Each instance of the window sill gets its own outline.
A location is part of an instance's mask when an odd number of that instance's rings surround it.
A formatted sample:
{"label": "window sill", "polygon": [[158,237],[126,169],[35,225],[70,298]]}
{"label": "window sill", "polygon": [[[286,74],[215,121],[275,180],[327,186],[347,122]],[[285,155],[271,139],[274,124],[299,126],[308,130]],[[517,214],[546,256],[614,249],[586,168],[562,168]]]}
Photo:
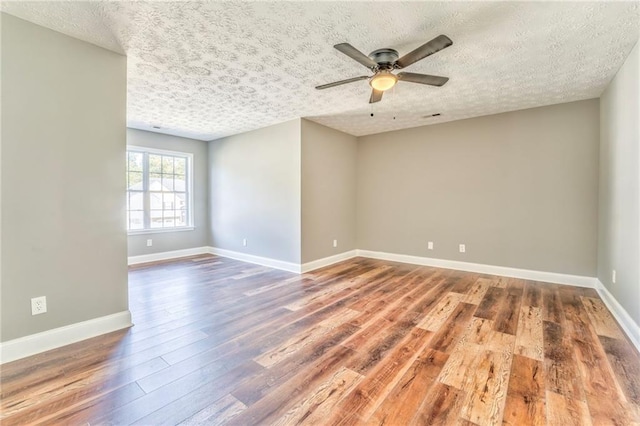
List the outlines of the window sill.
{"label": "window sill", "polygon": [[128,236],[142,235],[159,233],[178,232],[191,231],[195,230],[195,227],[191,226],[190,227],[168,228],[150,229],[140,230],[136,230],[128,231]]}

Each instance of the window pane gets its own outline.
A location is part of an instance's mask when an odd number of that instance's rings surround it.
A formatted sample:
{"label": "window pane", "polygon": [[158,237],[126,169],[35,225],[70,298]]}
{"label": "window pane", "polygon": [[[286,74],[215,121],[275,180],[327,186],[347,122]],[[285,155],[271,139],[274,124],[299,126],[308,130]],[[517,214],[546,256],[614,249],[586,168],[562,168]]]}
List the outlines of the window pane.
{"label": "window pane", "polygon": [[174,164],[174,173],[176,174],[185,175],[186,173],[186,159],[184,158],[175,157]]}
{"label": "window pane", "polygon": [[162,228],[163,226],[163,211],[161,210],[151,210],[150,213],[150,224],[151,228]]}
{"label": "window pane", "polygon": [[161,173],[162,171],[162,156],[160,155],[153,154],[149,154],[149,172],[152,173]]}
{"label": "window pane", "polygon": [[187,208],[186,203],[186,194],[182,193],[175,193],[175,203],[176,209],[185,209]]}
{"label": "window pane", "polygon": [[175,194],[173,193],[164,193],[163,196],[163,209],[166,210],[172,210],[176,208],[175,205]]}
{"label": "window pane", "polygon": [[162,159],[162,173],[165,174],[173,174],[174,172],[174,157],[167,156],[163,156]]}
{"label": "window pane", "polygon": [[142,172],[128,172],[128,184],[127,189],[132,190],[143,190],[143,176]]}
{"label": "window pane", "polygon": [[162,175],[158,173],[150,173],[149,178],[149,190],[152,191],[162,191]]}
{"label": "window pane", "polygon": [[141,211],[129,211],[127,215],[128,216],[129,230],[143,229],[144,227],[144,219],[143,212]]}
{"label": "window pane", "polygon": [[162,205],[163,200],[162,193],[158,192],[152,192],[149,194],[150,200],[150,209],[155,210],[162,210],[163,206]]}
{"label": "window pane", "polygon": [[164,213],[164,227],[174,227],[175,225],[175,221],[176,211],[174,210],[165,210]]}
{"label": "window pane", "polygon": [[184,178],[179,176],[175,176],[174,190],[177,191],[182,192],[186,192],[186,182]]}
{"label": "window pane", "polygon": [[176,226],[187,226],[187,211],[185,210],[177,210],[176,213],[177,213],[176,218]]}
{"label": "window pane", "polygon": [[132,151],[128,152],[128,167],[129,171],[137,171],[142,172],[143,170],[143,154],[138,152],[130,152]]}
{"label": "window pane", "polygon": [[174,189],[174,182],[173,175],[164,175],[163,173],[162,178],[162,190],[165,191],[173,191]]}
{"label": "window pane", "polygon": [[142,192],[131,192],[129,193],[128,202],[128,210],[142,210],[144,209],[143,204],[144,193]]}

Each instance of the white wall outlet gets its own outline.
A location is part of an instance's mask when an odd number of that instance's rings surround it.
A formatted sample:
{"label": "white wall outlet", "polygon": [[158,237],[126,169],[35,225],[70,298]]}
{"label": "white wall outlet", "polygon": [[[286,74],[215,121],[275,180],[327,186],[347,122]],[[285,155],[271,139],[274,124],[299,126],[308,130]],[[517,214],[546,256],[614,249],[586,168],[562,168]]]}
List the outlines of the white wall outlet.
{"label": "white wall outlet", "polygon": [[465,253],[466,251],[466,245],[464,244],[459,244],[459,252],[461,253]]}
{"label": "white wall outlet", "polygon": [[428,250],[433,250],[433,243],[434,242],[430,241],[428,243]]}
{"label": "white wall outlet", "polygon": [[42,296],[40,297],[32,298],[31,301],[31,305],[32,315],[36,315],[46,313],[47,311],[46,296]]}
{"label": "white wall outlet", "polygon": [[153,244],[153,243],[152,239],[147,239],[146,241],[146,245],[147,247],[151,247]]}
{"label": "white wall outlet", "polygon": [[242,245],[245,246],[247,246],[247,240],[245,237],[242,241]]}
{"label": "white wall outlet", "polygon": [[335,238],[333,241],[333,247],[337,247],[338,246],[338,242]]}
{"label": "white wall outlet", "polygon": [[616,281],[616,270],[612,270],[612,283],[614,283],[615,285]]}

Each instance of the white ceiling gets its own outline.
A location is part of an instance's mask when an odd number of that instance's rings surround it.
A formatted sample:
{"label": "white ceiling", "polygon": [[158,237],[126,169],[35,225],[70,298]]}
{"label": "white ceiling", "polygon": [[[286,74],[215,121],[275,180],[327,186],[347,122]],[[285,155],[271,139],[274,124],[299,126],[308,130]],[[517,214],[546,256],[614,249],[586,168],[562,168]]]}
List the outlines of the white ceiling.
{"label": "white ceiling", "polygon": [[[128,55],[128,126],[152,131],[154,125],[162,127],[159,132],[209,140],[303,117],[357,136],[538,106],[598,97],[621,65],[638,38],[640,11],[638,2],[244,2],[134,2],[32,2],[2,1],[3,11],[78,38]],[[335,43],[348,42],[366,54],[383,47],[393,48],[404,54],[440,34],[449,35],[454,45],[403,70],[450,77],[450,81],[441,88],[401,82],[373,107],[368,104],[370,89],[366,80],[318,92],[313,86],[370,73],[366,68],[332,48]],[[438,118],[423,118],[434,113],[442,113]]]}

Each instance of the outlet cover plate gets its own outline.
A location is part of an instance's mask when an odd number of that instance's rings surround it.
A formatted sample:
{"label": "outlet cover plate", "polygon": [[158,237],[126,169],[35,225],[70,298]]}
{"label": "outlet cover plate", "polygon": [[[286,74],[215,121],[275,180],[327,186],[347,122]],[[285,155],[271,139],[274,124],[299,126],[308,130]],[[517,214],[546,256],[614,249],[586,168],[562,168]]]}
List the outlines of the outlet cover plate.
{"label": "outlet cover plate", "polygon": [[37,315],[42,314],[47,312],[46,296],[42,296],[40,297],[32,298],[31,301],[31,305],[32,315]]}

